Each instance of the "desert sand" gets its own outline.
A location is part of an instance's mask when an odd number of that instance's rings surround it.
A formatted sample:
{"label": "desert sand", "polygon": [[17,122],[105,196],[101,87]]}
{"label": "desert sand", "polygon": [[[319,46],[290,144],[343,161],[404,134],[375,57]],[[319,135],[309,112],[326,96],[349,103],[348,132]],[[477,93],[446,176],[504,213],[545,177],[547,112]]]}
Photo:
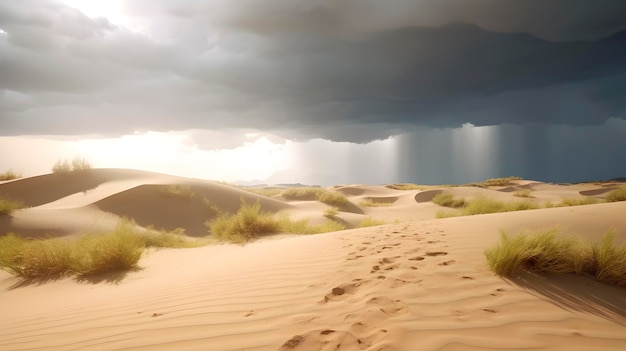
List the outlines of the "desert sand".
{"label": "desert sand", "polygon": [[[521,179],[508,186],[484,188],[463,187],[397,191],[384,186],[349,185],[333,187],[347,196],[356,205],[338,213],[338,219],[354,229],[324,234],[269,236],[245,245],[219,244],[196,248],[152,250],[140,260],[138,270],[80,281],[70,277],[49,281],[23,281],[0,270],[0,350],[455,350],[622,350],[626,349],[626,290],[595,282],[592,277],[522,275],[512,280],[502,279],[489,271],[483,251],[498,241],[502,230],[512,233],[558,226],[563,234],[596,240],[611,228],[617,231],[617,244],[626,243],[626,202],[608,203],[439,219],[434,216],[441,207],[431,202],[433,195],[443,191],[468,198],[480,196],[504,200],[521,200],[512,194],[521,189],[531,190],[537,203],[587,196],[602,197],[619,183],[559,185]],[[66,237],[112,229],[122,216],[133,218],[138,225],[167,229],[184,228],[189,237],[207,236],[207,213],[200,200],[205,198],[223,210],[235,212],[242,197],[247,201],[259,200],[264,210],[321,223],[327,205],[312,201],[290,201],[258,195],[225,184],[138,171],[109,169],[45,175],[0,183],[0,195],[24,201],[29,207],[0,218],[0,234],[11,232],[27,237]],[[170,184],[186,184],[195,194],[192,201],[164,196],[161,189]],[[353,228],[367,216],[390,223],[379,227]],[[358,207],[361,200],[393,202],[389,207]]]}

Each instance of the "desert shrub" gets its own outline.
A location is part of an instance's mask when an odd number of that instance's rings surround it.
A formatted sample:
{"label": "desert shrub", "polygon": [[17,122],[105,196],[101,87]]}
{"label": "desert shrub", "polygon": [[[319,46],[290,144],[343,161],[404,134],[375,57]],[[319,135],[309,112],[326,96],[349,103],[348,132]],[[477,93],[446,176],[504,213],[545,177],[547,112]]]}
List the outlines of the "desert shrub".
{"label": "desert shrub", "polygon": [[[471,200],[464,201],[463,205],[458,213],[448,213],[441,211],[437,212],[436,217],[439,218],[444,218],[458,216],[476,215],[493,213],[517,211],[525,210],[538,209],[538,205],[530,201],[526,201],[506,202],[489,199],[483,196],[479,196]],[[460,201],[453,198],[445,196],[443,199],[437,200],[443,203],[449,203],[454,204],[455,201]]]}
{"label": "desert shrub", "polygon": [[526,189],[518,191],[517,191],[513,193],[513,196],[525,198],[534,198],[530,190]]}
{"label": "desert shrub", "polygon": [[626,201],[626,185],[624,185],[619,188],[611,191],[610,191],[605,198],[607,202],[611,202]]}
{"label": "desert shrub", "polygon": [[365,207],[388,207],[393,205],[393,202],[375,201],[374,201],[370,199],[366,199],[359,202],[359,205]]}
{"label": "desert shrub", "polygon": [[176,184],[165,186],[160,190],[164,195],[176,198],[183,199],[191,200],[195,194],[195,193],[191,191],[190,187],[188,185]]}
{"label": "desert shrub", "polygon": [[294,221],[286,216],[279,216],[268,213],[261,212],[260,204],[258,200],[253,204],[248,204],[242,199],[240,208],[237,213],[233,215],[223,214],[211,221],[206,223],[214,237],[220,240],[238,243],[244,243],[252,240],[264,234],[282,233],[301,234],[314,234],[342,230],[346,228],[339,222],[330,220],[320,225],[314,226],[310,226],[307,219]]}
{"label": "desert shrub", "polygon": [[544,205],[545,208],[552,208],[556,206],[550,201],[546,201]]}
{"label": "desert shrub", "polygon": [[80,157],[75,157],[71,162],[72,170],[74,171],[87,170],[92,169],[92,165],[91,164],[87,159]]}
{"label": "desert shrub", "polygon": [[74,171],[79,171],[88,170],[92,168],[91,163],[84,158],[79,157],[75,157],[72,161],[64,160],[60,160],[55,163],[52,168],[52,173],[68,173]]}
{"label": "desert shrub", "polygon": [[620,247],[616,247],[614,244],[615,231],[609,231],[599,243],[593,246],[593,256],[594,262],[593,271],[598,281],[609,284],[624,287],[626,287],[626,243]]}
{"label": "desert shrub", "polygon": [[331,219],[336,217],[339,209],[336,207],[330,207],[324,212],[324,216]]}
{"label": "desert shrub", "polygon": [[359,222],[358,227],[361,228],[366,227],[377,226],[386,224],[384,221],[373,219],[370,215]]}
{"label": "desert shrub", "polygon": [[236,242],[240,243],[252,240],[263,234],[274,233],[279,232],[280,228],[279,220],[269,213],[262,213],[259,200],[252,204],[247,204],[242,198],[240,208],[236,214],[232,215],[224,214],[209,223],[210,230],[215,237],[221,240]]}
{"label": "desert shrub", "polygon": [[512,237],[502,233],[501,242],[495,246],[486,250],[485,255],[489,266],[496,274],[509,277],[514,275],[521,270],[539,273],[563,273],[590,274],[595,276],[596,280],[605,283],[622,287],[626,287],[626,244],[619,247],[614,245],[615,231],[609,231],[599,243],[593,244],[580,239],[558,236],[555,228],[535,233],[525,233]]}
{"label": "desert shrub", "polygon": [[460,208],[466,205],[466,203],[465,199],[461,198],[459,199],[455,199],[452,194],[448,193],[440,193],[435,196],[432,200],[432,202],[441,206],[448,207],[456,208]]}
{"label": "desert shrub", "polygon": [[113,232],[93,234],[88,234],[72,240],[62,239],[25,239],[12,234],[0,237],[0,268],[20,277],[29,279],[36,278],[52,278],[67,275],[89,276],[108,272],[129,270],[136,266],[146,247],[174,247],[178,248],[199,246],[203,243],[190,241],[183,236],[184,230],[176,230],[172,232],[141,231],[137,229],[131,221],[123,220],[118,224]]}
{"label": "desert shrub", "polygon": [[0,215],[9,215],[15,211],[24,208],[25,206],[23,202],[9,199],[3,198],[0,197]]}
{"label": "desert shrub", "polygon": [[320,188],[308,187],[302,187],[300,188],[291,188],[287,189],[281,194],[285,199],[290,200],[315,201],[319,201],[332,206],[341,207],[349,204],[349,200],[341,193]]}
{"label": "desert shrub", "polygon": [[15,173],[12,171],[10,170],[3,173],[0,173],[0,181],[4,181],[11,180],[19,178],[23,177],[22,176],[21,174]]}
{"label": "desert shrub", "polygon": [[68,173],[72,171],[72,167],[69,161],[65,160],[59,160],[53,165],[52,170],[53,173]]}
{"label": "desert shrub", "polygon": [[579,239],[562,237],[558,236],[555,228],[535,233],[525,233],[510,237],[503,233],[499,244],[485,251],[486,258],[490,267],[496,274],[504,276],[511,276],[523,269],[530,272],[547,273],[575,273],[580,274],[584,271],[589,269],[591,264],[591,248]]}
{"label": "desert shrub", "polygon": [[204,206],[207,210],[210,216],[218,216],[222,214],[222,212],[220,208],[216,205],[211,202],[208,198],[204,197],[202,200],[202,202]]}
{"label": "desert shrub", "polygon": [[540,208],[532,202],[528,201],[504,202],[490,199],[483,197],[478,197],[468,202],[468,203],[462,210],[462,215],[473,215],[493,213],[504,212],[527,210]]}
{"label": "desert shrub", "polygon": [[560,207],[565,206],[576,206],[585,205],[596,204],[600,202],[601,201],[597,199],[592,197],[586,197],[582,198],[569,198],[563,199],[559,205],[556,205]]}

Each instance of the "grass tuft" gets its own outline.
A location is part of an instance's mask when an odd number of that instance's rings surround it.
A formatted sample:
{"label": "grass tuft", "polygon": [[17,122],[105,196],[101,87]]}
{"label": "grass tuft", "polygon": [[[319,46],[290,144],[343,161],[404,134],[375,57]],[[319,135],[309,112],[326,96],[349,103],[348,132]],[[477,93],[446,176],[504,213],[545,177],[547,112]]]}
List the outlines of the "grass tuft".
{"label": "grass tuft", "polygon": [[370,199],[366,199],[359,202],[359,205],[363,207],[388,207],[392,206],[394,202],[374,201]]}
{"label": "grass tuft", "polygon": [[611,191],[610,191],[605,198],[607,202],[611,202],[626,201],[626,185],[624,185],[619,188]]}
{"label": "grass tuft", "polygon": [[[458,216],[463,216],[484,214],[516,211],[536,209],[540,207],[533,202],[529,201],[504,202],[490,199],[480,196],[471,200],[455,199],[450,195],[440,194],[433,198],[433,202],[437,201],[441,204],[448,204],[448,207],[453,207],[457,205],[463,204],[459,213],[447,213],[440,210],[436,215],[437,218],[444,218]],[[442,197],[436,198],[441,195],[444,195]]]}
{"label": "grass tuft", "polygon": [[290,188],[281,193],[282,197],[288,200],[317,201],[324,203],[330,206],[341,207],[348,205],[349,201],[346,196],[341,193],[321,188],[307,187],[301,187],[299,188]]}
{"label": "grass tuft", "polygon": [[15,211],[24,208],[25,206],[23,202],[4,198],[0,198],[0,215],[9,215]]}
{"label": "grass tuft", "polygon": [[195,247],[200,245],[196,242],[188,241],[182,234],[184,230],[177,230],[173,232],[147,232],[138,230],[131,221],[122,220],[112,233],[91,234],[85,235],[73,240],[61,239],[25,239],[12,234],[0,237],[0,269],[6,270],[12,274],[25,279],[46,278],[52,278],[69,275],[88,276],[117,271],[126,271],[136,266],[146,247]]}
{"label": "grass tuft", "polygon": [[441,206],[455,208],[459,208],[463,207],[467,204],[466,203],[465,199],[461,198],[459,199],[455,199],[452,194],[448,193],[440,193],[435,196],[432,200],[432,202]]}
{"label": "grass tuft", "polygon": [[88,170],[92,168],[92,166],[90,162],[84,158],[79,157],[75,157],[72,161],[64,160],[60,160],[55,163],[52,168],[52,173],[68,173],[73,171],[77,171]]}
{"label": "grass tuft", "polygon": [[573,206],[596,204],[600,202],[601,201],[597,199],[592,197],[586,197],[582,198],[567,198],[562,200],[561,203],[557,205],[558,207]]}
{"label": "grass tuft", "polygon": [[517,191],[513,193],[513,196],[517,197],[528,198],[534,198],[531,191],[527,189],[525,189],[523,190]]}
{"label": "grass tuft", "polygon": [[339,209],[336,207],[330,207],[324,211],[324,216],[330,219],[335,219],[338,214]]}
{"label": "grass tuft", "polygon": [[14,172],[10,170],[3,173],[0,173],[0,181],[4,181],[17,179],[22,177],[22,175]]}
{"label": "grass tuft", "polygon": [[223,214],[218,217],[209,223],[210,230],[217,239],[239,243],[247,242],[263,234],[276,233],[280,232],[280,225],[279,220],[269,213],[262,213],[259,200],[252,204],[247,204],[242,198],[240,208],[237,213],[233,215]]}
{"label": "grass tuft", "polygon": [[248,204],[242,199],[240,208],[237,213],[233,215],[223,214],[212,221],[206,223],[215,238],[224,241],[228,241],[236,243],[244,243],[255,239],[264,234],[283,233],[300,234],[313,234],[343,230],[346,229],[344,225],[333,220],[329,220],[322,224],[315,226],[310,226],[307,219],[294,221],[285,216],[277,216],[270,213],[262,213],[258,199],[254,204]]}
{"label": "grass tuft", "polygon": [[195,193],[191,191],[190,187],[188,185],[176,184],[171,184],[173,185],[164,186],[161,190],[162,193],[167,196],[182,199],[191,200],[195,194]]}
{"label": "grass tuft", "polygon": [[537,273],[555,273],[559,274],[568,273],[583,274],[587,273],[595,276],[598,281],[605,283],[622,287],[626,287],[626,244],[618,248],[613,244],[615,233],[610,230],[598,244],[592,244],[581,239],[558,236],[555,228],[535,233],[524,233],[511,237],[503,233],[499,244],[485,251],[485,256],[490,267],[496,274],[509,277],[514,275],[521,270]]}

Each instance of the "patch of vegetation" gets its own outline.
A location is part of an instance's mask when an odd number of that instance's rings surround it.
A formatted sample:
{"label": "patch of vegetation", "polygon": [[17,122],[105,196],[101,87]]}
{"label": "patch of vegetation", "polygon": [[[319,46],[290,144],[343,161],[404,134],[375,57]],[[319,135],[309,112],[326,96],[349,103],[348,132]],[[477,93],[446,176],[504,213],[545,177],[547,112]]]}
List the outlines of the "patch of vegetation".
{"label": "patch of vegetation", "polygon": [[384,221],[373,219],[370,215],[359,222],[358,227],[361,228],[366,227],[377,226],[386,224]]}
{"label": "patch of vegetation", "polygon": [[319,201],[332,206],[340,207],[348,205],[349,201],[346,196],[341,193],[321,188],[309,187],[302,187],[298,188],[291,188],[287,189],[281,194],[284,199],[291,200],[314,201]]}
{"label": "patch of vegetation", "polygon": [[22,177],[22,175],[14,172],[10,170],[3,173],[0,173],[0,181],[4,181],[17,179]]}
{"label": "patch of vegetation", "polygon": [[337,216],[338,212],[339,209],[336,207],[330,207],[324,212],[324,216],[328,218],[333,219]]}
{"label": "patch of vegetation", "polygon": [[330,220],[318,226],[309,226],[307,219],[294,221],[285,216],[277,216],[270,213],[262,213],[259,200],[252,204],[247,204],[242,198],[240,208],[236,214],[231,215],[223,214],[212,221],[206,223],[214,237],[223,241],[228,241],[236,243],[245,243],[266,234],[284,233],[301,234],[314,234],[318,233],[342,230],[346,228],[342,224],[335,221]]}
{"label": "patch of vegetation", "polygon": [[[437,218],[444,218],[458,216],[463,216],[484,214],[516,211],[538,209],[538,205],[530,201],[504,202],[490,199],[480,196],[468,201],[464,201],[464,205],[460,209],[460,213],[448,213],[440,211],[436,214]],[[453,197],[450,201],[456,201]]]}
{"label": "patch of vegetation", "polygon": [[503,233],[499,244],[485,251],[486,258],[491,269],[498,275],[509,277],[513,276],[520,270],[537,273],[559,273],[592,274],[601,282],[626,288],[626,245],[619,247],[614,246],[615,232],[609,231],[598,244],[592,244],[580,239],[558,236],[555,228],[535,233],[524,233],[511,237]]}
{"label": "patch of vegetation", "polygon": [[527,189],[522,190],[518,191],[517,191],[513,193],[513,196],[525,198],[534,198],[531,191]]}
{"label": "patch of vegetation", "polygon": [[68,173],[74,171],[79,171],[88,170],[92,168],[91,163],[85,159],[80,157],[75,157],[72,161],[64,160],[60,160],[55,163],[52,168],[52,173]]}
{"label": "patch of vegetation", "polygon": [[467,204],[466,203],[465,199],[461,198],[454,198],[452,194],[448,193],[440,193],[435,196],[432,200],[432,202],[441,206],[455,208],[459,208],[463,207]]}
{"label": "patch of vegetation", "polygon": [[112,233],[88,234],[73,240],[59,239],[25,239],[12,234],[0,237],[0,268],[22,278],[28,279],[41,278],[52,278],[69,275],[88,276],[117,271],[124,271],[135,268],[146,247],[197,247],[200,243],[188,241],[183,235],[183,229],[172,232],[139,231],[131,221],[121,221]]}
{"label": "patch of vegetation", "polygon": [[556,205],[559,207],[570,206],[576,206],[585,205],[596,204],[600,202],[601,201],[597,199],[592,197],[586,197],[582,198],[567,198],[562,200],[560,204]]}
{"label": "patch of vegetation", "polygon": [[25,206],[23,202],[4,198],[0,198],[0,215],[9,215],[15,211],[24,208]]}
{"label": "patch of vegetation", "polygon": [[626,185],[624,185],[619,188],[611,191],[610,191],[605,198],[607,202],[611,202],[626,201]]}
{"label": "patch of vegetation", "polygon": [[204,205],[208,212],[210,216],[218,216],[222,214],[223,213],[219,207],[211,202],[208,198],[204,197],[202,200],[203,205]]}
{"label": "patch of vegetation", "polygon": [[280,195],[283,191],[283,189],[281,188],[266,187],[262,188],[254,187],[241,187],[243,190],[267,197],[274,197]]}
{"label": "patch of vegetation", "polygon": [[512,181],[517,180],[522,180],[522,177],[512,176],[511,177],[501,178],[494,178],[488,179],[482,182],[476,183],[471,183],[466,185],[468,186],[472,186],[486,188],[484,187],[499,186],[504,186],[513,185]]}
{"label": "patch of vegetation", "polygon": [[195,194],[195,193],[191,191],[190,187],[188,185],[176,184],[172,184],[162,188],[161,191],[164,195],[181,199],[191,200]]}
{"label": "patch of vegetation", "polygon": [[359,202],[359,205],[363,207],[388,207],[392,206],[394,202],[376,201],[374,201],[370,199],[366,199]]}

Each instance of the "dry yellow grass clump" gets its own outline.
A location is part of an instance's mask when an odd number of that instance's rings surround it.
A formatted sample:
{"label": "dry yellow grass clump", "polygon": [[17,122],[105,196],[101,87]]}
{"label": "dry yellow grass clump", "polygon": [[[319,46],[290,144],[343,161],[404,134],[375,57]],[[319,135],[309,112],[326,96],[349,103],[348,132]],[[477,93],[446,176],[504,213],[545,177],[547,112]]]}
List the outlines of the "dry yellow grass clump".
{"label": "dry yellow grass clump", "polygon": [[530,201],[526,201],[506,202],[494,200],[483,197],[477,197],[471,200],[455,199],[449,194],[440,194],[432,200],[438,203],[448,207],[455,207],[460,209],[460,213],[451,213],[439,211],[436,216],[439,218],[443,218],[457,216],[462,216],[484,214],[516,211],[538,209],[538,205]]}
{"label": "dry yellow grass clump", "polygon": [[289,200],[318,201],[333,206],[340,207],[348,205],[350,203],[346,196],[338,192],[321,188],[309,187],[301,187],[299,188],[290,188],[282,192],[281,196],[286,199]]}
{"label": "dry yellow grass clump", "polygon": [[9,215],[15,211],[24,208],[25,206],[23,202],[4,198],[0,198],[0,215]]}
{"label": "dry yellow grass clump", "polygon": [[606,199],[607,202],[611,202],[626,201],[626,185],[624,185],[619,188],[614,190],[613,190],[607,194]]}
{"label": "dry yellow grass clump", "polygon": [[605,283],[622,287],[626,287],[626,245],[617,248],[614,243],[615,232],[609,231],[599,243],[592,244],[581,239],[559,236],[555,228],[534,233],[524,233],[511,237],[503,233],[499,244],[485,251],[486,258],[491,269],[498,275],[511,277],[521,270],[538,273],[570,273],[581,274],[586,273],[594,275],[598,281]]}
{"label": "dry yellow grass clump", "polygon": [[41,278],[52,278],[66,275],[91,276],[109,272],[130,270],[136,266],[146,247],[188,247],[199,246],[198,243],[190,242],[180,235],[180,231],[155,233],[137,230],[133,223],[128,221],[121,221],[112,233],[87,234],[73,240],[55,239],[27,239],[11,234],[0,237],[0,268],[20,277],[28,279]]}
{"label": "dry yellow grass clump", "polygon": [[0,173],[0,181],[5,181],[10,180],[17,179],[22,177],[23,176],[10,170],[3,173]]}
{"label": "dry yellow grass clump", "polygon": [[206,223],[214,237],[220,240],[238,243],[244,243],[257,238],[265,234],[284,233],[299,234],[312,234],[342,230],[346,227],[337,221],[329,220],[320,225],[314,226],[310,226],[306,219],[297,221],[293,221],[285,216],[277,216],[273,214],[261,212],[260,202],[258,200],[253,204],[247,204],[242,198],[240,208],[236,214],[231,215],[227,214],[223,214],[212,221]]}

